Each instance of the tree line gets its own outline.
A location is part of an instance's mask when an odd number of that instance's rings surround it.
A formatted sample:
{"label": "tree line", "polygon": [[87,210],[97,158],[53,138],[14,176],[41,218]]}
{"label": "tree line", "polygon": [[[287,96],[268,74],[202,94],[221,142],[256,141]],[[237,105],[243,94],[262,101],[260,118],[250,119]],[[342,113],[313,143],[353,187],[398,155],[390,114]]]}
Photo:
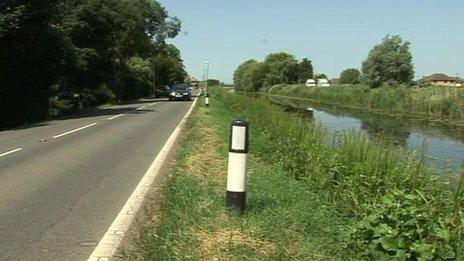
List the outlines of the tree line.
{"label": "tree line", "polygon": [[313,77],[313,68],[312,63],[309,59],[305,58],[300,61],[297,60],[294,55],[284,52],[277,53],[272,53],[268,55],[262,63],[252,59],[240,64],[234,73],[233,78],[235,88],[239,91],[257,91],[261,88],[271,86],[278,84],[287,84],[302,83],[306,81],[306,79]]}
{"label": "tree line", "polygon": [[20,1],[10,0],[0,2],[0,128],[10,127],[20,124],[44,119],[52,108],[55,113],[66,113],[114,100],[129,100],[150,94],[153,89],[153,76],[157,86],[184,80],[186,74],[179,50],[175,46],[165,43],[166,39],[175,37],[180,31],[181,23],[179,19],[169,16],[165,8],[156,1],[146,0],[50,0]]}
{"label": "tree line", "polygon": [[[348,68],[341,73],[339,80],[339,84],[365,84],[373,88],[384,86],[412,85],[414,76],[414,67],[410,50],[410,42],[404,40],[398,35],[391,36],[387,35],[380,44],[374,46],[363,63],[361,71],[355,68]],[[234,74],[234,85],[237,90],[242,91],[253,91],[279,84],[290,84],[303,83],[308,79],[313,79],[328,78],[325,74],[313,75],[313,67],[310,60],[306,58],[299,62],[293,55],[283,52],[269,54],[263,62],[259,62],[255,60],[248,60],[238,66]]]}

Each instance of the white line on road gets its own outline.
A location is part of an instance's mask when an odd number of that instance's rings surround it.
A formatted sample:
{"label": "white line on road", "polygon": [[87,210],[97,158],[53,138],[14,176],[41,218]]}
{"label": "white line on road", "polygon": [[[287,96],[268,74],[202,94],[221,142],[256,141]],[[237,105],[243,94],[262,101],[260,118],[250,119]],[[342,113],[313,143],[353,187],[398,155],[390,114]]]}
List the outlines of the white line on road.
{"label": "white line on road", "polygon": [[18,149],[14,149],[1,154],[0,153],[0,157],[1,157],[14,153],[22,150],[22,148],[16,148]]}
{"label": "white line on road", "polygon": [[122,116],[125,114],[119,114],[108,118],[108,120],[112,120]]}
{"label": "white line on road", "polygon": [[93,123],[88,125],[87,125],[74,130],[69,131],[65,133],[54,136],[51,138],[56,139],[62,137],[75,132],[91,127],[97,125],[97,123]]}
{"label": "white line on road", "polygon": [[190,108],[164,145],[139,183],[113,222],[88,259],[88,261],[105,260],[109,260],[115,257],[124,237],[128,232],[130,225],[136,220],[137,214],[141,209],[143,202],[147,195],[156,177],[159,173],[163,164],[166,160],[169,153],[172,149],[175,142],[178,138],[188,118],[192,112],[197,100],[196,98]]}
{"label": "white line on road", "polygon": [[138,108],[135,110],[139,111],[144,109],[148,106],[143,106]]}

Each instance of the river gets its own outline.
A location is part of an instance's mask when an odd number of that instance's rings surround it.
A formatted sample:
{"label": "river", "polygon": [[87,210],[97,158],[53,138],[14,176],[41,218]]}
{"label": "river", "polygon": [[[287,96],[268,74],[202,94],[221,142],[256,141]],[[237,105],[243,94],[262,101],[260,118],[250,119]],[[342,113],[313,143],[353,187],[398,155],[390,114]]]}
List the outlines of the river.
{"label": "river", "polygon": [[433,123],[428,121],[415,118],[380,115],[367,112],[360,110],[347,109],[342,107],[319,104],[310,101],[299,99],[285,98],[269,95],[272,102],[282,105],[293,110],[304,110],[307,108],[313,108],[313,119],[321,123],[332,134],[337,134],[341,132],[357,132],[367,136],[370,139],[396,145],[402,149],[413,150],[424,153],[427,163],[436,167],[442,171],[456,171],[464,166],[464,127]]}

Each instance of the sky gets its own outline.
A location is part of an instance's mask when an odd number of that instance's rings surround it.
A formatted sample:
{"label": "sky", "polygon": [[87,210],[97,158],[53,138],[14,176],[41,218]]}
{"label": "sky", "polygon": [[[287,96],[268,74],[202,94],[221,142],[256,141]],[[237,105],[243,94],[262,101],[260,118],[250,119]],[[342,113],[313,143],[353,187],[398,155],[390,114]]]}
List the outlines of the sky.
{"label": "sky", "polygon": [[347,68],[360,68],[370,49],[381,41],[387,34],[398,35],[411,42],[411,50],[414,60],[416,78],[438,72],[445,73],[452,76],[464,76],[464,0],[285,0],[160,0],[170,15],[178,17],[182,22],[182,31],[176,38],[168,41],[180,49],[188,73],[201,79],[207,61],[210,61],[209,78],[215,78],[227,83],[232,83],[233,73],[238,65],[249,59],[263,60],[268,53],[284,51],[293,54],[297,59],[308,58],[312,61],[316,73],[324,73],[331,78],[338,77],[341,71]]}

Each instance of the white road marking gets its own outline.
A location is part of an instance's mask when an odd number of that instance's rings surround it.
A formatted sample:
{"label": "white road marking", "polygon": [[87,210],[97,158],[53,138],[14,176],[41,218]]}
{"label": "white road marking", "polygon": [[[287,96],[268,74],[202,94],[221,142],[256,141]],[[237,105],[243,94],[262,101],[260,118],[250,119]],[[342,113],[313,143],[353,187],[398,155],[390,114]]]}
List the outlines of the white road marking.
{"label": "white road marking", "polygon": [[142,207],[142,203],[149,192],[157,175],[160,173],[161,168],[179,135],[192,111],[198,99],[195,99],[190,108],[164,145],[139,183],[113,222],[88,259],[88,261],[101,260],[110,260],[118,254],[118,248],[121,244],[124,237],[128,232],[130,226],[136,218],[138,212]]}
{"label": "white road marking", "polygon": [[150,107],[156,104],[157,103],[151,103],[146,106],[149,107]]}
{"label": "white road marking", "polygon": [[144,109],[148,106],[143,106],[138,108],[135,110],[139,111]]}
{"label": "white road marking", "polygon": [[112,120],[122,116],[125,114],[119,114],[108,118],[108,120]]}
{"label": "white road marking", "polygon": [[0,153],[0,157],[1,157],[14,153],[22,150],[22,148],[16,148],[18,149],[14,149],[1,154]]}
{"label": "white road marking", "polygon": [[87,125],[74,130],[69,131],[65,133],[57,135],[52,137],[54,139],[60,138],[67,135],[84,129],[97,125],[97,123],[93,123],[88,125]]}

